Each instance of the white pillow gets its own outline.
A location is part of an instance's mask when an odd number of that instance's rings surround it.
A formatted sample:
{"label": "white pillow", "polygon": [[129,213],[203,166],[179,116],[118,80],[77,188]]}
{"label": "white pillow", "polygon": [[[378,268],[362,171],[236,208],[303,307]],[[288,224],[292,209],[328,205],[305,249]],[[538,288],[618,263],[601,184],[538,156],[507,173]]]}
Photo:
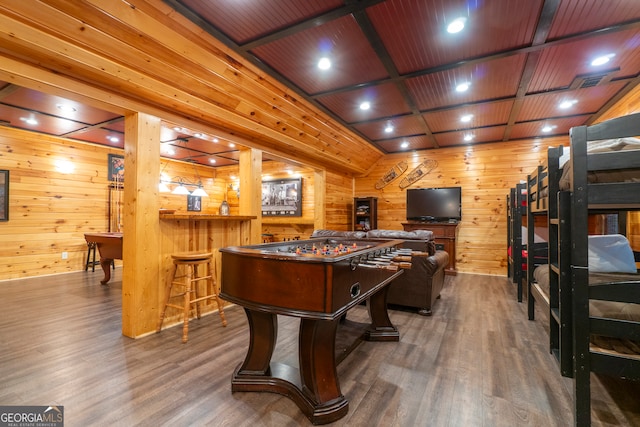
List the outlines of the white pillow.
{"label": "white pillow", "polygon": [[589,272],[598,272],[609,273],[614,272],[637,273],[633,252],[626,237],[619,234],[613,234],[611,235],[594,235],[588,237],[589,250],[588,252]]}

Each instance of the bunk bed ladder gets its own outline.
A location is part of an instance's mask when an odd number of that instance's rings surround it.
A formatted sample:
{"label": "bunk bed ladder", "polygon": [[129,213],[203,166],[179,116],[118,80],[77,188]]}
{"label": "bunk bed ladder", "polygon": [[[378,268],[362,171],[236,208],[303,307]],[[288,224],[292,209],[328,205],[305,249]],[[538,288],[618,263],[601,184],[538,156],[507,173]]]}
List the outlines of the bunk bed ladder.
{"label": "bunk bed ladder", "polygon": [[[539,197],[539,188],[538,184],[542,171],[543,167],[539,165],[534,174],[528,175],[527,180],[527,242],[535,242],[535,217],[536,213],[539,209],[540,202]],[[533,251],[527,258],[527,308],[529,320],[534,320],[535,316],[535,303],[531,288],[534,282],[535,261]]]}
{"label": "bunk bed ladder", "polygon": [[571,177],[571,207],[569,225],[571,229],[572,309],[575,314],[572,325],[572,341],[574,356],[574,404],[575,408],[574,421],[576,426],[587,426],[591,425],[590,378],[591,369],[590,362],[590,339],[588,283],[589,279],[588,258],[588,204],[587,159],[586,147],[587,135],[587,126],[572,128],[570,134],[572,148],[571,159],[573,173]]}
{"label": "bunk bed ladder", "polygon": [[523,203],[526,199],[526,184],[520,182],[510,193],[511,198],[510,231],[511,263],[512,279],[516,286],[517,301],[522,303],[523,297],[523,280],[526,276],[522,268],[523,262],[522,250],[527,246],[522,243],[522,231],[524,210],[527,206]]}
{"label": "bunk bed ladder", "polygon": [[566,377],[573,377],[573,361],[572,298],[572,261],[571,257],[572,251],[571,244],[572,240],[571,213],[571,204],[572,200],[570,192],[560,191],[558,195],[559,242],[557,247],[558,253],[558,286],[557,301],[558,305],[556,309],[559,332],[558,339],[559,361],[561,374]]}
{"label": "bunk bed ladder", "polygon": [[[511,188],[509,192],[506,197],[506,203],[507,225],[507,249],[511,248],[512,240],[512,219],[511,221],[512,213],[512,202],[514,199],[515,192],[515,188]],[[511,255],[507,252],[507,278],[513,278],[513,264]]]}

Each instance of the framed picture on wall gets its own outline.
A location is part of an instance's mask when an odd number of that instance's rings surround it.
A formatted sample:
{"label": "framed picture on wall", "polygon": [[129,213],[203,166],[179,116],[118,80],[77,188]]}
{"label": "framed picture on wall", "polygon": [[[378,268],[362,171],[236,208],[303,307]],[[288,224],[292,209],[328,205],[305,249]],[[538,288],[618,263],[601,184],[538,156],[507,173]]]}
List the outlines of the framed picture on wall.
{"label": "framed picture on wall", "polygon": [[187,211],[201,211],[201,198],[200,196],[196,196],[188,195],[187,198]]}
{"label": "framed picture on wall", "polygon": [[285,179],[262,182],[262,210],[262,216],[289,216],[291,217],[302,216],[302,178],[292,178],[290,179]]}
{"label": "framed picture on wall", "polygon": [[0,170],[0,221],[8,221],[9,217],[9,170]]}
{"label": "framed picture on wall", "polygon": [[112,154],[108,154],[108,180],[114,182],[124,182],[124,157],[120,155]]}

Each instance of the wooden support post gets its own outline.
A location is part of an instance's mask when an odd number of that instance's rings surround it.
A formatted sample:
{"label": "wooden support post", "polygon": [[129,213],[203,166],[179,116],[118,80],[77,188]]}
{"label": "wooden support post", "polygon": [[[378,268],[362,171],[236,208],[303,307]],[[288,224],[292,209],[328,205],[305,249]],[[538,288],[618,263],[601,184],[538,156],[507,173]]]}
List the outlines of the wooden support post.
{"label": "wooden support post", "polygon": [[159,314],[160,262],[160,237],[158,187],[159,179],[161,122],[158,118],[140,113],[125,115],[125,152],[123,258],[122,303],[122,333],[126,336],[134,338],[155,330]]}

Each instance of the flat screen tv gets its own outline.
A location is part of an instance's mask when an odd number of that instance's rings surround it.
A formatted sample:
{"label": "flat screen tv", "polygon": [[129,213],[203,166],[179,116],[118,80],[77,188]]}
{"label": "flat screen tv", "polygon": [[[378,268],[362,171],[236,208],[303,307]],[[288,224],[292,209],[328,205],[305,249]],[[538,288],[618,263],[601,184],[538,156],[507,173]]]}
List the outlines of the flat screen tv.
{"label": "flat screen tv", "polygon": [[424,221],[461,221],[461,187],[445,187],[443,188],[422,188],[408,189],[406,195],[406,214],[407,220]]}

